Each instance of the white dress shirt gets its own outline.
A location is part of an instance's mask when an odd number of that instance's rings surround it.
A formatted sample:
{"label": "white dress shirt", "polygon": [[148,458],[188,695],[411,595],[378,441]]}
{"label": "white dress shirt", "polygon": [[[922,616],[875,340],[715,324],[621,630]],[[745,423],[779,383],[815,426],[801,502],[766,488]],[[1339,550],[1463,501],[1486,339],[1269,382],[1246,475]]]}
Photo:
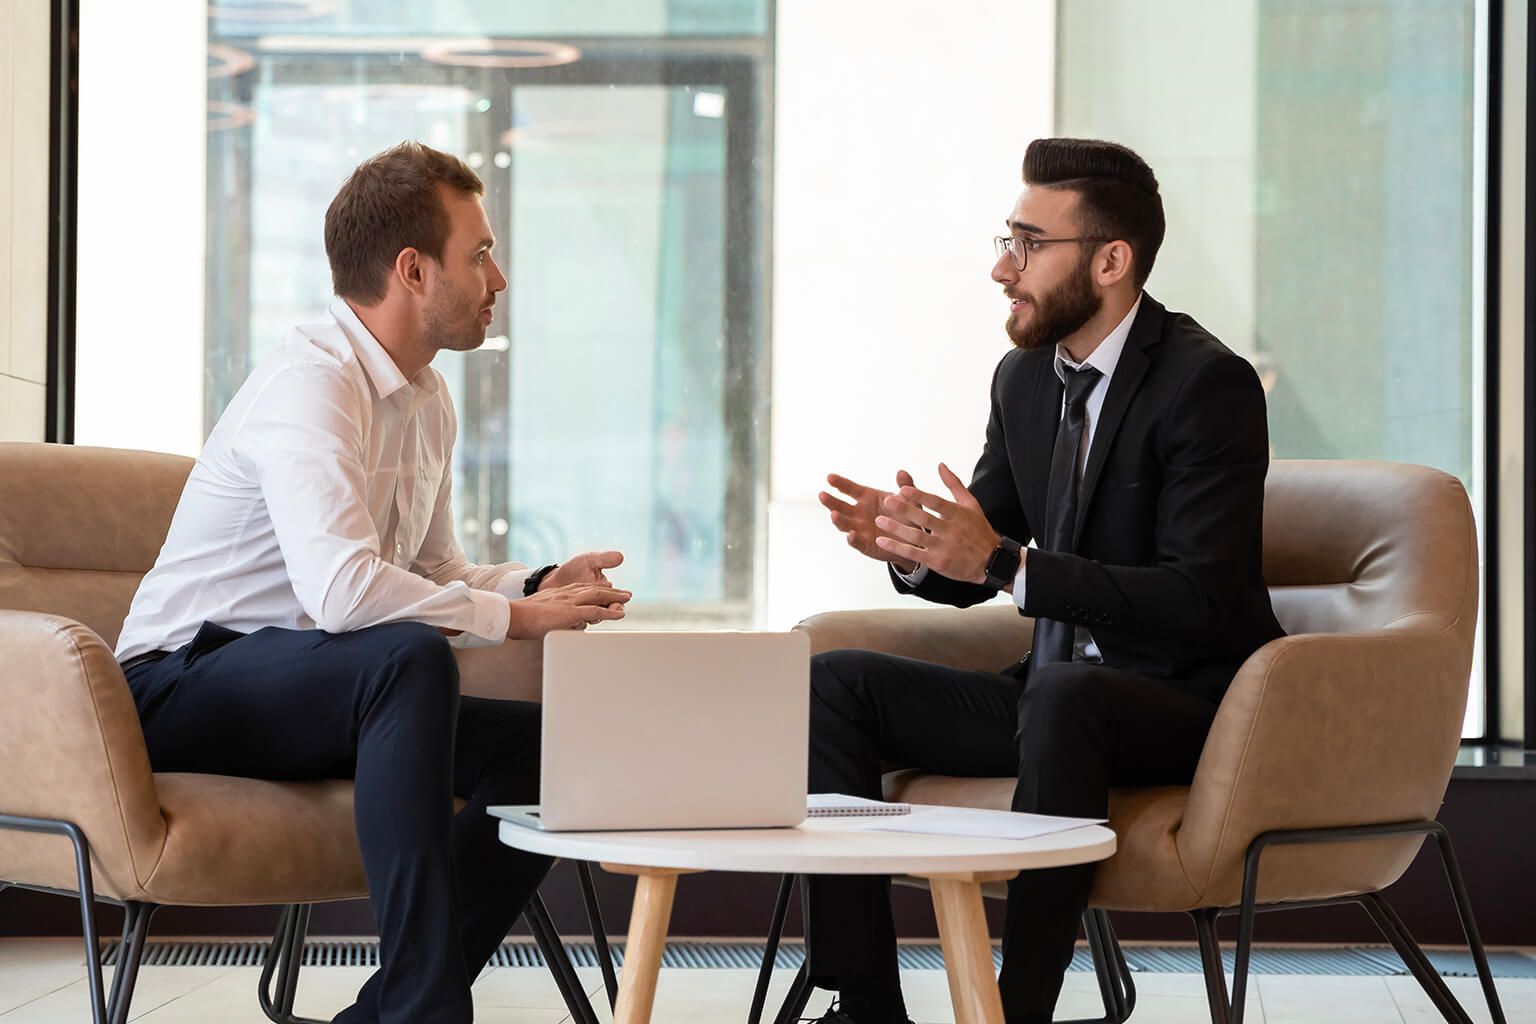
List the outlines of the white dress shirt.
{"label": "white dress shirt", "polygon": [[345,632],[387,622],[412,621],[461,632],[454,642],[465,647],[504,641],[510,620],[509,599],[519,598],[529,569],[516,563],[485,567],[469,563],[454,536],[451,504],[452,452],[458,423],[442,377],[429,365],[409,381],[344,300],[336,299],[325,322],[295,328],[247,379],[211,433],[189,477],[156,563],[136,592],[115,652],[120,661],[155,650],[172,650],[190,641],[205,619],[245,634],[266,626]]}
{"label": "white dress shirt", "polygon": [[[1117,365],[1141,303],[1139,296],[1128,313],[1081,364],[1073,361],[1064,346],[1057,344],[1053,364],[1056,375],[1065,384],[1065,366],[1077,371],[1089,365],[1100,372],[1101,378],[1089,393],[1085,405],[1084,439],[1080,452],[1085,466],[1093,442],[1095,430],[1109,387],[1110,380]],[[1086,627],[1080,625],[1075,629],[1074,660],[1097,662],[1101,660],[1100,652]],[[1021,562],[1012,591],[1013,600],[1021,610],[1024,606],[1026,577],[1024,561]],[[919,565],[912,574],[899,574],[908,585],[915,586],[927,576],[927,567]],[[1058,418],[1065,412],[1065,390],[1061,409],[1058,413]]]}

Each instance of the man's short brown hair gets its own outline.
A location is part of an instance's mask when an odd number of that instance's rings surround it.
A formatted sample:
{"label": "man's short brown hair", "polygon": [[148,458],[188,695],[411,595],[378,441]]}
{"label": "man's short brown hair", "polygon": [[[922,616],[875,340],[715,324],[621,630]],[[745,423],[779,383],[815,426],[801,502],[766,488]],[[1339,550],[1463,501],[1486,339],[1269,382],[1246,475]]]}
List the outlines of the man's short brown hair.
{"label": "man's short brown hair", "polygon": [[327,208],[324,225],[324,241],[336,295],[370,306],[385,298],[389,277],[400,250],[410,247],[440,262],[451,224],[438,187],[442,184],[467,195],[484,195],[484,185],[475,173],[458,158],[414,141],[405,141],[368,159],[355,169]]}

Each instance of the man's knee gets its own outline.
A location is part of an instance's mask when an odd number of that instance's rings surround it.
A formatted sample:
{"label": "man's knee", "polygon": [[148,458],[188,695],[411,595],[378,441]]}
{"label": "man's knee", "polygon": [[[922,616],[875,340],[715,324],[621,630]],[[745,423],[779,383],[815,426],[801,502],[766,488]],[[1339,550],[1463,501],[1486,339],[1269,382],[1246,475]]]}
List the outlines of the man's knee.
{"label": "man's knee", "polygon": [[840,720],[857,719],[867,709],[868,695],[865,671],[871,652],[849,649],[839,649],[812,656],[810,670],[811,701],[813,732],[817,721],[827,716]]}
{"label": "man's knee", "polygon": [[1105,694],[1098,677],[1100,667],[1081,663],[1060,663],[1044,667],[1036,672],[1020,697],[1018,707],[1018,732],[1023,753],[1043,750],[1060,741],[1073,742],[1066,737],[1080,736],[1084,727],[1100,714]]}
{"label": "man's knee", "polygon": [[[373,628],[370,640],[377,644],[378,680],[386,684],[385,688],[404,696],[429,700],[435,697],[443,699],[449,707],[457,704],[459,693],[459,673],[457,661],[446,637],[436,628],[419,623],[395,623]],[[399,686],[387,685],[395,682],[403,684]]]}

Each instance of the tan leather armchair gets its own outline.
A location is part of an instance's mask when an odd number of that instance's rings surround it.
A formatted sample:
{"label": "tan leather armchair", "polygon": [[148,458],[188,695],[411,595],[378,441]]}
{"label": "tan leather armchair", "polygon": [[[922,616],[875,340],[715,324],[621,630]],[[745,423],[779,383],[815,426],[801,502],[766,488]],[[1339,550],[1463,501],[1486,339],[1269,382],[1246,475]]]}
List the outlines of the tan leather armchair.
{"label": "tan leather armchair", "polygon": [[[367,896],[354,828],[351,782],[281,783],[231,777],[153,773],[131,695],[112,651],[136,587],[157,556],[193,460],[164,454],[55,445],[0,443],[0,679],[0,888],[11,885],[80,895],[89,964],[98,961],[92,898],[123,904],[127,915],[111,993],[103,994],[100,967],[88,972],[94,1021],[125,1022],[150,919],[158,906],[286,905],[262,979],[260,1002],[271,1020],[290,1022],[310,903]],[[461,688],[481,695],[538,699],[542,648],[531,642],[460,652]],[[580,995],[577,1020],[590,1019],[592,1011],[563,952],[537,896],[527,916],[565,995]]]}
{"label": "tan leather armchair", "polygon": [[[1110,1021],[1129,1017],[1135,995],[1104,911],[1180,911],[1195,918],[1204,961],[1212,1019],[1241,1021],[1255,907],[1353,901],[1365,907],[1449,1021],[1466,1018],[1380,892],[1400,878],[1428,834],[1437,838],[1495,1021],[1503,1018],[1447,835],[1433,819],[1445,793],[1459,744],[1473,653],[1479,586],[1475,525],[1466,495],[1458,480],[1429,468],[1385,463],[1281,461],[1271,466],[1266,489],[1264,569],[1278,617],[1288,634],[1254,653],[1236,676],[1215,719],[1191,786],[1115,790],[1109,812],[1119,851],[1097,871],[1088,925]],[[879,650],[961,667],[995,669],[1011,664],[1030,646],[1032,625],[1010,606],[967,609],[929,608],[828,613],[802,622],[816,652],[843,647]],[[886,775],[887,799],[1008,809],[1015,780],[950,778],[904,769]],[[1214,926],[1217,915],[1231,912],[1241,915],[1233,996],[1227,995]]]}

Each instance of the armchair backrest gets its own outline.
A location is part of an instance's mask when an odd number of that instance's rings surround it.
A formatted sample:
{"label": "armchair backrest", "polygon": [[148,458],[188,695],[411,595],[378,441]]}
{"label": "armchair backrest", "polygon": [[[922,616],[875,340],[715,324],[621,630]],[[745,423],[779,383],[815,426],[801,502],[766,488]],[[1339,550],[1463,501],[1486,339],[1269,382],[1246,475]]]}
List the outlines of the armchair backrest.
{"label": "armchair backrest", "polygon": [[[1236,903],[1244,851],[1256,834],[1267,830],[1397,822],[1435,817],[1444,794],[1460,741],[1473,654],[1479,589],[1476,528],[1465,489],[1453,476],[1423,467],[1379,462],[1281,462],[1272,465],[1266,493],[1264,563],[1277,614],[1289,635],[1264,646],[1243,665],[1223,701],[1201,758],[1177,841],[1185,872],[1210,904]],[[1415,839],[1276,849],[1265,856],[1259,899],[1317,898],[1384,887],[1397,879],[1421,844]]]}
{"label": "armchair backrest", "polygon": [[[175,456],[59,445],[0,443],[0,656],[7,668],[0,682],[0,809],[10,814],[68,820],[82,827],[91,844],[99,890],[127,897],[149,876],[163,847],[166,831],[137,714],[112,650],[138,583],[155,561],[192,462]],[[0,831],[0,879],[73,889],[73,860],[66,839]]]}
{"label": "armchair backrest", "polygon": [[1462,484],[1447,474],[1421,466],[1377,462],[1281,460],[1272,465],[1267,479],[1264,530],[1264,570],[1278,618],[1288,634],[1455,627],[1456,637],[1470,646],[1476,617],[1477,550],[1470,508]]}
{"label": "armchair backrest", "polygon": [[0,608],[57,614],[86,624],[110,646],[114,646],[137,586],[157,557],[194,460],[158,453],[49,444],[0,443]]}

